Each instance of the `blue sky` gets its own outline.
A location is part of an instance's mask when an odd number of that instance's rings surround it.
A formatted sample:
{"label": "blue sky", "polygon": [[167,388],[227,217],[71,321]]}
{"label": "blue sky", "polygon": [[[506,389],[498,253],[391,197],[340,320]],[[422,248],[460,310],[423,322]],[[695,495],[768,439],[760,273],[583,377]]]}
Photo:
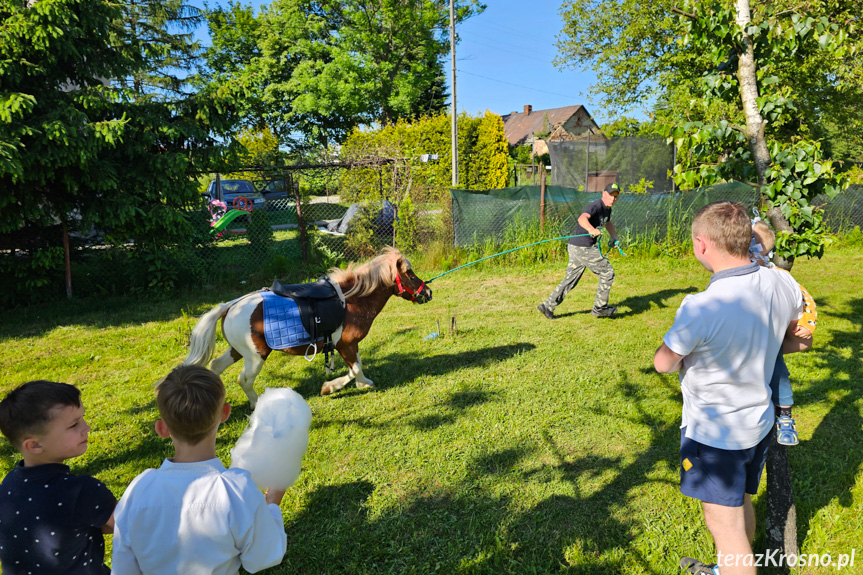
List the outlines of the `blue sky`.
{"label": "blue sky", "polygon": [[[558,53],[555,45],[562,26],[559,11],[561,0],[486,0],[487,8],[485,12],[468,20],[456,27],[461,39],[456,48],[457,66],[457,109],[474,115],[490,110],[501,115],[522,110],[527,103],[537,110],[580,104],[585,106],[594,119],[599,123],[610,120],[601,109],[592,107],[588,98],[590,87],[595,81],[594,72],[571,69],[560,70],[551,63]],[[448,56],[445,65],[449,86],[450,61]],[[270,2],[253,0],[252,5],[256,7]],[[211,5],[227,3],[211,0]]]}
{"label": "blue sky", "polygon": [[[595,78],[592,71],[560,70],[551,63],[557,54],[555,43],[563,25],[559,14],[560,0],[487,0],[485,12],[468,20],[456,27],[461,40],[456,47],[457,71],[457,105],[459,110],[474,114],[488,110],[500,114],[523,110],[524,105],[529,104],[536,110],[580,104],[585,106],[597,122],[602,119],[601,110],[591,108],[588,98],[589,89]],[[449,75],[450,65],[448,60],[446,68]]]}

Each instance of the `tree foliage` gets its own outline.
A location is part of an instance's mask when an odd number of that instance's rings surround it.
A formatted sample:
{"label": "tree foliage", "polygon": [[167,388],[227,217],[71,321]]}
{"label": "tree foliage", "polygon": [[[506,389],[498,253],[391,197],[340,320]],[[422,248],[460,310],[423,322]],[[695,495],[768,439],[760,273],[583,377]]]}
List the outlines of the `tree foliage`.
{"label": "tree foliage", "polygon": [[[209,65],[220,77],[243,86],[257,105],[247,108],[249,123],[259,126],[268,125],[277,132],[283,144],[324,146],[341,142],[357,125],[387,124],[398,120],[442,112],[446,102],[442,57],[449,49],[446,29],[448,22],[448,3],[440,0],[276,0],[253,22],[248,19],[248,9],[233,3],[228,9],[211,13],[210,24],[215,46],[230,47],[231,58],[221,57],[214,51],[208,59]],[[462,0],[457,3],[457,17],[459,21],[485,9],[477,0]],[[231,22],[236,23],[254,34],[254,45],[238,35]]]}
{"label": "tree foliage", "polygon": [[762,210],[777,232],[777,263],[789,268],[797,256],[822,256],[826,240],[822,223],[822,210],[813,203],[820,194],[832,198],[847,186],[847,179],[837,171],[834,162],[822,156],[820,144],[810,139],[806,117],[800,115],[798,103],[807,99],[796,83],[784,82],[778,74],[790,67],[805,67],[812,59],[840,59],[850,54],[846,30],[825,16],[817,18],[768,6],[754,20],[744,7],[731,8],[718,3],[688,3],[681,12],[684,30],[681,43],[709,56],[712,67],[705,70],[701,78],[705,106],[715,102],[729,106],[735,103],[740,106],[736,117],[743,117],[743,125],[736,124],[733,116],[715,121],[685,123],[674,128],[671,137],[690,152],[675,169],[677,182],[687,188],[733,179],[749,183],[761,191]]}
{"label": "tree foliage", "polygon": [[731,2],[695,2],[667,0],[645,6],[633,0],[569,1],[564,4],[565,29],[559,40],[559,65],[592,65],[601,79],[596,88],[602,100],[618,111],[659,98],[655,118],[668,125],[669,133],[678,147],[677,183],[685,188],[734,179],[758,186],[764,199],[763,209],[778,233],[777,254],[788,267],[796,256],[819,256],[825,247],[819,210],[811,202],[818,194],[835,195],[846,182],[816,139],[837,118],[854,118],[863,108],[863,76],[855,55],[863,44],[857,20],[858,4],[847,0],[761,3],[745,8],[748,24],[739,25]]}
{"label": "tree foliage", "polygon": [[[351,169],[342,176],[340,196],[351,201],[386,198],[398,203],[409,191],[414,202],[439,201],[446,197],[451,183],[451,149],[450,116],[441,114],[412,120],[400,120],[376,130],[355,130],[348,138],[342,148],[342,159],[347,162],[372,164],[370,166]],[[501,117],[487,111],[483,117],[475,118],[463,113],[459,117],[459,187],[465,189],[492,189],[506,186],[508,149]],[[432,160],[431,155],[437,155],[438,160]]]}
{"label": "tree foliage", "polygon": [[130,71],[129,76],[112,78],[114,82],[129,89],[140,98],[145,95],[158,99],[169,98],[190,93],[188,83],[198,68],[201,49],[200,43],[193,37],[195,31],[205,20],[203,12],[198,8],[191,5],[185,0],[129,0],[119,4],[122,17],[121,21],[127,36],[135,40],[126,47],[135,49],[135,55],[141,65]]}
{"label": "tree foliage", "polygon": [[476,148],[478,157],[486,159],[478,162],[476,189],[496,189],[506,187],[508,180],[508,142],[505,136],[504,125],[501,117],[488,111],[480,121],[477,132]]}
{"label": "tree foliage", "polygon": [[60,245],[60,233],[45,227],[62,224],[72,229],[94,227],[119,244],[134,240],[134,251],[143,254],[154,272],[149,281],[158,283],[164,268],[164,246],[189,239],[192,225],[184,209],[199,202],[195,178],[220,156],[216,138],[223,133],[230,120],[230,100],[206,89],[192,95],[156,99],[140,96],[124,82],[147,69],[138,38],[130,36],[122,24],[124,14],[115,3],[93,0],[43,0],[29,5],[25,2],[5,2],[0,10],[0,60],[3,64],[0,74],[0,182],[5,192],[0,197],[0,233],[19,234],[44,228],[50,235],[49,245]]}

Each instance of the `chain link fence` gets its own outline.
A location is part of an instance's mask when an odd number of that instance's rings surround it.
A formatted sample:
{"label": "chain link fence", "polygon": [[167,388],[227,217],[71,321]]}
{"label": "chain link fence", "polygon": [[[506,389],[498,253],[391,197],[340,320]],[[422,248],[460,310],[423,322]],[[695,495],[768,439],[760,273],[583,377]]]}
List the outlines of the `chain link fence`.
{"label": "chain link fence", "polygon": [[[351,203],[342,201],[335,187],[311,194],[299,175],[256,181],[258,189],[274,189],[282,195],[270,195],[262,205],[240,213],[229,221],[203,204],[186,212],[193,229],[189,243],[147,251],[133,241],[108,241],[108,235],[98,229],[55,226],[0,236],[0,271],[6,279],[0,288],[0,302],[7,306],[62,298],[70,292],[76,296],[120,295],[189,286],[246,284],[252,289],[269,285],[274,278],[304,281],[346,261],[365,261],[385,245],[395,246],[407,253],[447,253],[451,248],[495,244],[519,245],[542,239],[573,234],[583,208],[601,195],[559,186],[535,186],[484,191],[450,190],[449,201],[426,197],[413,204],[405,193],[400,201],[386,198],[386,190],[375,190],[374,199]],[[688,192],[648,194],[623,193],[614,208],[614,224],[624,239],[660,242],[671,235],[687,236],[692,215],[704,204],[724,198],[754,206],[757,195],[747,186],[729,184]],[[825,209],[825,222],[833,231],[846,231],[863,224],[863,186],[855,185],[832,200],[817,201]]]}

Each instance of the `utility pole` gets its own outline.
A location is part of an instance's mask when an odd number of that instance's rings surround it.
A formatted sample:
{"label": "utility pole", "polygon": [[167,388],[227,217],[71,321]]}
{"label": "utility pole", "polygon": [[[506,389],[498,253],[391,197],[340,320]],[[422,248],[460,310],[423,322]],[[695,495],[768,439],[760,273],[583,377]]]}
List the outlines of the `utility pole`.
{"label": "utility pole", "polygon": [[458,183],[458,127],[456,97],[456,64],[455,31],[454,0],[450,0],[449,4],[450,12],[450,29],[451,63],[452,93],[451,140],[452,174],[452,187],[457,189]]}

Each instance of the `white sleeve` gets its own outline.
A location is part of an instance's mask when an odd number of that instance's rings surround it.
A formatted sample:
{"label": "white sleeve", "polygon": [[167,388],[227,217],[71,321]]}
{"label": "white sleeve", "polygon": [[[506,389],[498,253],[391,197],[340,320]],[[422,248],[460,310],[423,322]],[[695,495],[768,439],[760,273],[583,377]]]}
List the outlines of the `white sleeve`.
{"label": "white sleeve", "polygon": [[703,338],[701,331],[703,324],[697,304],[692,295],[686,295],[676,313],[674,323],[665,335],[663,341],[670,350],[681,356],[687,356],[694,351]]}
{"label": "white sleeve", "polygon": [[250,482],[249,488],[244,491],[242,505],[245,512],[236,513],[237,524],[236,542],[243,568],[252,573],[279,564],[282,560],[286,551],[287,541],[282,515],[279,506],[274,504],[267,504],[262,493]]}
{"label": "white sleeve", "polygon": [[142,571],[138,563],[134,553],[129,545],[126,507],[127,497],[131,491],[134,484],[134,481],[124,494],[114,511],[115,522],[113,534],[112,567],[111,571],[112,575],[142,575]]}

